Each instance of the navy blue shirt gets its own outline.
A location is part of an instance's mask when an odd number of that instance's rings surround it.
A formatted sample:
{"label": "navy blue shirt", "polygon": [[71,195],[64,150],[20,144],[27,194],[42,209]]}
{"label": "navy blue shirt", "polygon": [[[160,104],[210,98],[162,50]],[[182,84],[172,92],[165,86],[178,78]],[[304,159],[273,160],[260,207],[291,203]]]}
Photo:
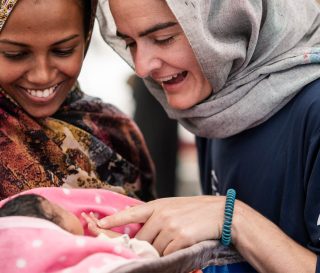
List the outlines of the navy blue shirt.
{"label": "navy blue shirt", "polygon": [[[204,194],[226,194],[227,189],[234,188],[237,192],[237,199],[241,200],[262,214],[276,224],[288,235],[297,242],[320,255],[320,125],[320,79],[307,86],[281,110],[263,124],[231,137],[223,139],[213,139],[197,138],[197,144],[199,155],[201,181]],[[320,272],[319,255],[317,272]]]}

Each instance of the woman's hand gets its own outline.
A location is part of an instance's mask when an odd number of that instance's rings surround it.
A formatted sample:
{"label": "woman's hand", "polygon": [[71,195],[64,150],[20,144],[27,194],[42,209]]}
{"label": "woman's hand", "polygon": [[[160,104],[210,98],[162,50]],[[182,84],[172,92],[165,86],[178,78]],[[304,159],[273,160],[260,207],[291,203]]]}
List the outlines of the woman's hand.
{"label": "woman's hand", "polygon": [[145,223],[136,236],[136,238],[150,242],[156,248],[160,254],[166,255],[178,250],[192,245],[198,242],[210,239],[219,239],[221,236],[221,232],[223,221],[225,201],[225,197],[205,196],[196,196],[192,197],[186,197],[168,198],[160,199],[132,207],[120,212],[102,219],[98,223],[101,228],[111,228],[131,223]]}
{"label": "woman's hand", "polygon": [[120,236],[121,236],[121,234],[110,230],[103,229],[98,226],[98,218],[91,212],[89,215],[83,212],[81,215],[85,220],[88,224],[88,229],[91,233],[93,235],[97,236],[101,233],[105,234],[106,235],[110,238],[114,238]]}
{"label": "woman's hand", "polygon": [[[193,197],[184,197],[160,199],[132,207],[120,212],[102,219],[97,223],[102,228],[110,228],[131,223],[145,223],[136,236],[138,239],[145,240],[149,242],[157,249],[160,254],[166,255],[204,240],[221,238],[221,234],[224,218],[225,196],[197,196]],[[236,200],[234,210],[232,225],[232,243],[244,258],[247,261],[259,272],[315,272],[317,257],[314,253],[298,244],[281,231],[276,225],[256,211],[241,201]]]}

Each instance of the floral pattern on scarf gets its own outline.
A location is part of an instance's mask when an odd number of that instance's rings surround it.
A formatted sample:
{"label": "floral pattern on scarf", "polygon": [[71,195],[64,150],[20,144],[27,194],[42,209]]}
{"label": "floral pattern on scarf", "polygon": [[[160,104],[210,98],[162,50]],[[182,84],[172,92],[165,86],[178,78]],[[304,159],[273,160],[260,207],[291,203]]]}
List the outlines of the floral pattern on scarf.
{"label": "floral pattern on scarf", "polygon": [[48,187],[97,188],[108,189],[131,196],[138,197],[143,200],[150,200],[154,197],[152,188],[154,176],[154,168],[141,133],[133,121],[113,106],[109,104],[105,104],[99,99],[87,96],[77,86],[69,95],[65,102],[54,116],[42,119],[34,119],[8,98],[4,93],[0,93],[0,200],[23,191],[38,187]]}

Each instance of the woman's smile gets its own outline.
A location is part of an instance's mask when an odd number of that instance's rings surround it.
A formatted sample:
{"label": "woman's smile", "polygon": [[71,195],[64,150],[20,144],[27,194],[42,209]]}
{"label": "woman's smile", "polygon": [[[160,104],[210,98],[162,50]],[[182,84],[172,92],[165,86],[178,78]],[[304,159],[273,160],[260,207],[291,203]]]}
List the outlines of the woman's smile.
{"label": "woman's smile", "polygon": [[43,104],[43,103],[47,104],[51,102],[55,97],[61,88],[60,88],[63,83],[64,82],[59,83],[46,88],[41,89],[37,88],[32,88],[20,86],[18,86],[19,89],[26,97],[31,103],[39,104]]}
{"label": "woman's smile", "polygon": [[160,78],[160,82],[162,86],[162,87],[167,94],[168,96],[168,93],[177,93],[181,92],[183,95],[184,91],[184,85],[187,81],[188,77],[188,72],[186,71],[185,71],[175,74],[166,77]]}
{"label": "woman's smile", "polygon": [[[83,25],[83,12],[80,4],[76,1],[57,1],[41,0],[27,15],[29,1],[19,1],[14,11],[11,15],[0,35],[0,67],[5,67],[5,70],[1,70],[0,77],[0,87],[27,112],[32,116],[38,118],[42,118],[50,116],[56,112],[65,100],[70,90],[76,81],[81,69],[84,55],[85,41],[85,36]],[[53,12],[48,14],[46,5],[50,5]]]}
{"label": "woman's smile", "polygon": [[42,89],[32,88],[27,88],[21,87],[26,93],[32,97],[37,98],[45,98],[45,99],[50,97],[51,95],[55,93],[59,85],[60,84],[54,84],[56,85],[46,88]]}
{"label": "woman's smile", "polygon": [[159,81],[163,84],[161,85],[170,85],[179,83],[185,79],[187,75],[188,72],[186,71],[184,71],[173,75],[159,78],[158,81]]}

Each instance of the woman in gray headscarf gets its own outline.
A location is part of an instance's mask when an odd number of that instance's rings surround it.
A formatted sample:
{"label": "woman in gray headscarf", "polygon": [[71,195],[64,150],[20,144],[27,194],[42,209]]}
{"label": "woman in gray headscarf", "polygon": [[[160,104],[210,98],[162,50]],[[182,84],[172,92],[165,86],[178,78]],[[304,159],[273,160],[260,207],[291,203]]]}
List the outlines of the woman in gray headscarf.
{"label": "woman in gray headscarf", "polygon": [[[165,108],[169,116],[176,119],[197,137],[202,185],[205,196],[161,199],[132,208],[101,221],[101,225],[108,228],[130,222],[146,223],[136,237],[149,241],[164,255],[202,240],[222,238],[224,244],[232,243],[245,259],[259,272],[320,272],[320,155],[319,151],[320,143],[320,14],[318,4],[312,0],[153,0],[110,0],[100,2],[100,12],[98,16],[102,33],[106,41],[132,66],[140,77],[144,78],[151,92]],[[229,188],[236,189],[237,199],[232,208],[234,195],[228,196],[227,206],[225,196]]]}

